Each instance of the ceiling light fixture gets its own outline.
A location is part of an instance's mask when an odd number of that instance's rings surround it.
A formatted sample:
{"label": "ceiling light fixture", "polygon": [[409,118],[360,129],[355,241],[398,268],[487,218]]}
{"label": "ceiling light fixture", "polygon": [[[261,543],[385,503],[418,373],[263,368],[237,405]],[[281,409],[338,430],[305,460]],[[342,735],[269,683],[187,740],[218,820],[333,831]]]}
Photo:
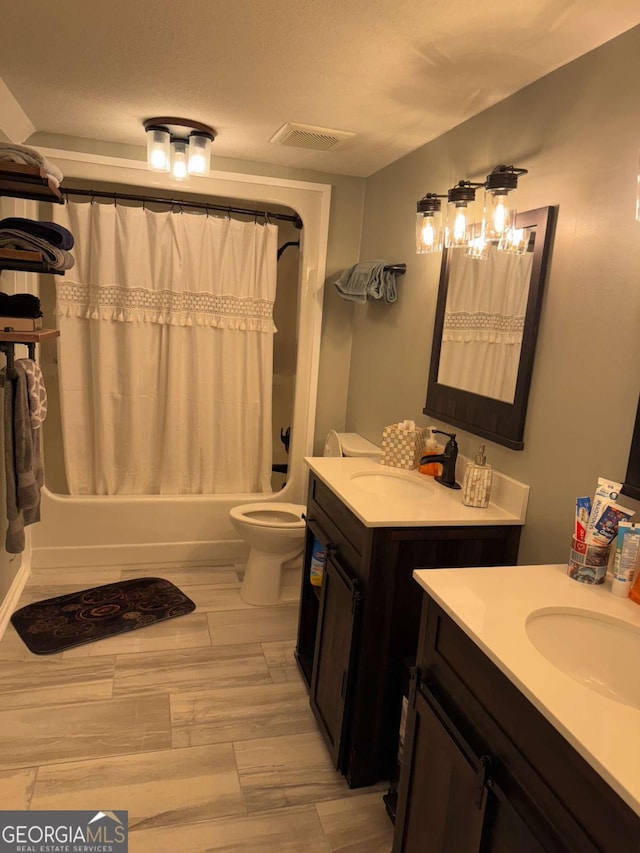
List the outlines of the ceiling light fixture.
{"label": "ceiling light fixture", "polygon": [[[416,253],[423,254],[440,251],[443,245],[448,248],[465,247],[469,256],[478,259],[487,257],[490,244],[497,244],[497,250],[517,254],[525,252],[528,245],[528,235],[515,229],[515,209],[509,198],[509,194],[516,190],[519,176],[529,173],[527,169],[513,166],[498,165],[494,168],[483,183],[461,180],[444,195],[429,192],[417,202],[416,237]],[[484,187],[484,195],[481,216],[475,215],[476,190]],[[447,219],[443,230],[441,214],[441,198],[447,198]]]}
{"label": "ceiling light fixture", "polygon": [[159,117],[145,120],[144,127],[147,134],[147,163],[150,170],[166,173],[170,172],[176,180],[187,180],[190,175],[205,176],[209,175],[211,145],[216,135],[214,129],[202,123],[175,117]]}

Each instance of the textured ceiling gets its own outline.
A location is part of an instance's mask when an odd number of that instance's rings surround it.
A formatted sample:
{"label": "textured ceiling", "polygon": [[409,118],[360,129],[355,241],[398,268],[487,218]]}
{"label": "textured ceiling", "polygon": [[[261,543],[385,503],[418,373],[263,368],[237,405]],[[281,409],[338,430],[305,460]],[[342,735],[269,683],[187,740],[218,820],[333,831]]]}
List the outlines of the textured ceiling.
{"label": "textured ceiling", "polygon": [[[370,174],[551,71],[640,23],[640,5],[637,0],[604,3],[600,0],[531,0],[525,4],[495,0],[246,0],[57,0],[23,0],[3,4],[0,58],[0,76],[37,131],[144,146],[143,119],[156,115],[179,115],[210,124],[219,132],[212,151],[221,156],[362,176]],[[269,143],[274,133],[287,121],[353,132],[356,136],[335,152],[316,152]]]}

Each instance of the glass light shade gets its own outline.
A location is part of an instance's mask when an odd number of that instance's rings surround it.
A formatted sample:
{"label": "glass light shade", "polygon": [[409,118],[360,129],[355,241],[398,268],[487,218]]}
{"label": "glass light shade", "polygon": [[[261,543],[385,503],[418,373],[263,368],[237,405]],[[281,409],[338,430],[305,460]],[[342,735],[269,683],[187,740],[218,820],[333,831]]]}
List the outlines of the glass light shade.
{"label": "glass light shade", "polygon": [[447,227],[446,244],[447,248],[455,247],[468,246],[471,235],[471,227],[473,216],[473,205],[466,202],[450,202],[447,206]]}
{"label": "glass light shade", "polygon": [[187,180],[189,176],[188,169],[188,144],[186,140],[175,140],[171,142],[171,173],[173,178],[177,180]]}
{"label": "glass light shade", "polygon": [[510,228],[504,234],[498,244],[498,250],[511,254],[520,255],[525,254],[528,248],[530,233],[529,229],[523,228]]}
{"label": "glass light shade", "polygon": [[515,216],[516,211],[511,205],[511,197],[507,191],[487,191],[485,195],[485,203],[484,207],[485,211],[485,231],[488,240],[500,240],[509,230],[514,228]]}
{"label": "glass light shade", "polygon": [[170,172],[170,135],[168,131],[160,129],[151,129],[147,131],[147,156],[148,168],[153,171],[166,172]]}
{"label": "glass light shade", "polygon": [[416,214],[416,253],[421,254],[434,253],[442,250],[443,244],[442,218],[440,210],[429,211],[424,213],[420,212]]}
{"label": "glass light shade", "polygon": [[192,132],[189,137],[188,170],[189,174],[200,176],[208,176],[210,169],[211,139],[205,135],[199,134]]}
{"label": "glass light shade", "polygon": [[484,221],[478,223],[474,223],[471,227],[470,232],[470,236],[465,255],[471,258],[478,260],[486,259],[489,255],[491,244],[486,238],[484,227]]}

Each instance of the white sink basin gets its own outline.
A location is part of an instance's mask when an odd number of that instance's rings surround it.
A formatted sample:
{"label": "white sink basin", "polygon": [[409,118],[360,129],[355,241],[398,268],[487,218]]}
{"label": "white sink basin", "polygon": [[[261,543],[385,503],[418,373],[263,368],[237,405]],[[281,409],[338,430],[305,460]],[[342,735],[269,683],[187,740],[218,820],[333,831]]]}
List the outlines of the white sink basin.
{"label": "white sink basin", "polygon": [[426,476],[423,477],[424,481],[416,479],[415,475],[390,470],[388,471],[362,471],[351,474],[351,479],[355,486],[361,490],[378,496],[395,500],[422,500],[431,497],[435,494],[434,486]]}
{"label": "white sink basin", "polygon": [[546,608],[532,612],[526,622],[526,631],[529,639],[537,650],[552,664],[566,674],[595,691],[624,704],[640,708],[640,629],[621,620],[591,611],[571,608]]}

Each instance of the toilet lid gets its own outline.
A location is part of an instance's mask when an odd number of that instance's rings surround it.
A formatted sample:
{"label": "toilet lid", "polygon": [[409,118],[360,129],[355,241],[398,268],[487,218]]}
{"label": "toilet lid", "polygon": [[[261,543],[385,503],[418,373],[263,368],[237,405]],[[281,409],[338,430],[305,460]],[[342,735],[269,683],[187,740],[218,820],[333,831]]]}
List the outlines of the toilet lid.
{"label": "toilet lid", "polygon": [[335,430],[330,430],[325,439],[324,452],[324,457],[341,457],[343,454],[340,438]]}

